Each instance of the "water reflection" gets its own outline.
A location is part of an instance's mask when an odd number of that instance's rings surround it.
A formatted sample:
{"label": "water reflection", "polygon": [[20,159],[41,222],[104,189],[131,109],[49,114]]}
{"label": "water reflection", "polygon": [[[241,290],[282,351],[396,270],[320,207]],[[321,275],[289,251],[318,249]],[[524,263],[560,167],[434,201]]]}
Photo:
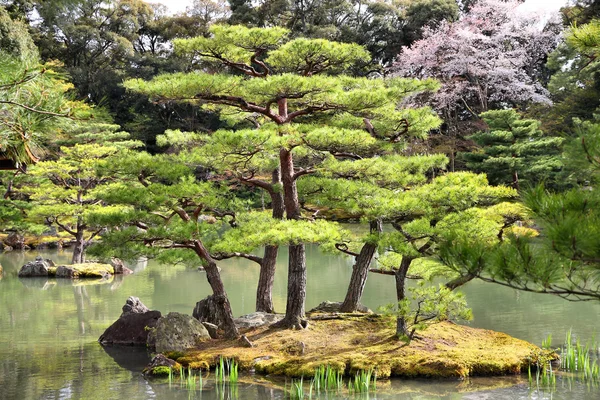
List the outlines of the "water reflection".
{"label": "water reflection", "polygon": [[[117,276],[110,282],[76,281],[41,278],[19,279],[16,274],[20,266],[40,255],[60,263],[69,262],[69,253],[53,252],[13,252],[0,255],[0,262],[4,268],[3,278],[0,282],[0,399],[104,399],[109,398],[134,400],[153,398],[184,399],[190,396],[186,389],[170,388],[164,381],[146,381],[140,374],[149,357],[145,349],[125,348],[102,348],[96,341],[105,328],[117,319],[128,296],[137,295],[150,309],[191,313],[195,303],[211,293],[204,273],[181,266],[156,265],[152,260],[140,260],[137,264],[128,266],[136,272],[127,277]],[[498,330],[538,344],[551,332],[557,344],[569,328],[584,341],[600,330],[600,305],[593,303],[570,303],[554,297],[519,292],[489,284],[473,282],[464,289],[474,313],[473,326]],[[555,393],[530,392],[529,385],[520,377],[491,378],[483,378],[460,381],[400,380],[379,383],[380,389],[374,398],[420,399],[424,398],[457,399],[600,399],[600,389],[560,378]],[[352,262],[346,258],[322,254],[313,246],[307,250],[308,280],[307,309],[325,300],[342,301],[350,277]],[[240,260],[229,260],[221,264],[223,277],[235,315],[253,312],[255,291],[259,270],[254,264]],[[270,381],[258,376],[248,376],[238,385],[235,393],[239,399],[282,399],[284,382]],[[394,281],[384,276],[372,275],[368,278],[363,303],[373,309],[395,299]],[[285,292],[287,280],[285,248],[280,255],[273,296],[276,310],[285,310]],[[235,395],[229,390],[218,390],[209,384],[204,390],[193,394],[196,398],[214,399]]]}

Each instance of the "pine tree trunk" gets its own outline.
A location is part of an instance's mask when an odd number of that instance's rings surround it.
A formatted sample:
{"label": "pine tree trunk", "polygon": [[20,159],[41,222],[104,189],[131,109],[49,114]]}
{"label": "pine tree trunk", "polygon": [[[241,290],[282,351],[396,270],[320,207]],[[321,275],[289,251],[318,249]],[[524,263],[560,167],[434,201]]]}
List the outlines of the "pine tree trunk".
{"label": "pine tree trunk", "polygon": [[284,319],[275,324],[277,327],[302,329],[306,327],[306,321],[303,319],[305,311],[306,283],[305,244],[293,245],[289,246],[289,255],[288,278],[287,296],[286,311]]}
{"label": "pine tree trunk", "polygon": [[[406,298],[405,290],[406,278],[412,259],[408,257],[403,257],[399,269],[395,271],[395,276],[397,297],[397,301],[400,302]],[[409,334],[406,325],[406,317],[400,315],[397,317],[396,336],[408,336]]]}
{"label": "pine tree trunk", "polygon": [[[289,328],[303,328],[307,326],[304,318],[306,291],[306,257],[304,244],[289,246],[288,283],[287,293],[286,312],[285,317],[279,322],[274,325],[278,327]],[[285,213],[287,219],[299,219],[301,215],[297,189],[294,174],[294,165],[291,150],[284,148],[280,148],[280,167],[281,181],[283,188],[283,198]],[[287,98],[282,98],[278,100],[278,111],[280,116],[285,119],[288,115]]]}
{"label": "pine tree trunk", "polygon": [[257,287],[256,302],[256,311],[258,312],[275,313],[272,297],[272,290],[274,281],[278,251],[278,246],[266,246],[260,267],[260,273]]}
{"label": "pine tree trunk", "polygon": [[85,262],[85,252],[86,242],[84,239],[84,229],[78,229],[76,233],[75,240],[75,246],[73,250],[72,260],[72,264],[79,264]]}
{"label": "pine tree trunk", "polygon": [[[275,275],[276,265],[278,253],[278,246],[266,246],[264,252],[260,268],[259,282],[257,286],[256,305],[256,311],[260,312],[275,313],[272,297],[272,291]],[[272,213],[272,217],[278,219],[282,219],[285,213],[283,194],[280,192],[270,191],[269,194],[271,198]],[[272,179],[273,186],[281,183],[280,171],[277,169],[273,171]]]}
{"label": "pine tree trunk", "polygon": [[233,319],[233,314],[231,308],[217,265],[203,245],[199,240],[194,240],[194,249],[199,256],[207,262],[205,269],[208,282],[213,292],[213,297],[220,308],[224,319],[222,328],[225,332],[225,337],[231,339],[239,338],[239,333]]}
{"label": "pine tree trunk", "polygon": [[[340,311],[343,312],[352,312],[356,311],[359,305],[367,279],[370,266],[374,255],[377,249],[378,245],[377,243],[371,243],[367,242],[363,246],[359,254],[356,258],[346,296],[344,301],[341,306]],[[382,232],[382,224],[380,220],[370,221],[370,228],[371,234]]]}

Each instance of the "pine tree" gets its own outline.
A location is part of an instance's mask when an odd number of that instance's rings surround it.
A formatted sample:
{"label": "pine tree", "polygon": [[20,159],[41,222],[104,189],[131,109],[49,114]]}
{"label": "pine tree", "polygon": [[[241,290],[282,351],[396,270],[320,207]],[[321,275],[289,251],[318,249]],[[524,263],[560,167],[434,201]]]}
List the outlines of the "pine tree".
{"label": "pine tree", "polygon": [[[398,141],[403,134],[433,126],[430,122],[438,120],[427,110],[397,110],[396,105],[408,95],[435,88],[435,82],[401,79],[373,79],[352,77],[341,74],[357,63],[368,61],[368,53],[358,45],[337,43],[319,39],[289,39],[287,30],[280,28],[246,28],[239,26],[217,26],[211,27],[212,36],[174,41],[176,51],[191,53],[199,59],[211,61],[237,74],[195,72],[187,74],[162,75],[149,82],[138,80],[126,81],[126,88],[147,94],[156,101],[185,101],[210,103],[241,111],[260,126],[257,134],[266,135],[271,149],[265,154],[256,151],[258,158],[269,158],[271,162],[267,181],[262,171],[254,170],[248,174],[238,173],[238,178],[248,184],[263,188],[268,192],[282,193],[286,220],[299,220],[303,217],[298,195],[297,182],[299,178],[316,172],[308,151],[302,150],[305,137],[321,128],[320,135],[330,142],[343,141],[346,134],[342,127],[364,135],[369,134],[392,143]],[[306,326],[303,321],[306,285],[305,247],[302,242],[289,247],[288,294],[285,317],[279,326],[286,327]]]}
{"label": "pine tree", "polygon": [[546,136],[541,130],[539,121],[528,119],[522,119],[515,110],[491,110],[481,114],[481,118],[487,123],[490,130],[478,133],[470,137],[482,148],[477,151],[463,154],[468,168],[473,171],[486,173],[491,184],[509,184],[518,190],[521,184],[534,185],[541,182],[545,182],[550,185],[557,184],[556,178],[562,167],[561,152],[562,138]]}

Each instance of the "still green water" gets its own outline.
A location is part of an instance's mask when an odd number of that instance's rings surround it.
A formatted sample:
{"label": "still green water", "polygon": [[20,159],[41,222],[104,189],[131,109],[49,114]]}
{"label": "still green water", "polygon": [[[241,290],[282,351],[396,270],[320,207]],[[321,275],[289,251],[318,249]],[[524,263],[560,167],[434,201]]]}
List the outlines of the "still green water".
{"label": "still green water", "polygon": [[[130,348],[102,348],[95,340],[120,315],[122,306],[129,295],[137,296],[149,307],[165,313],[176,311],[190,314],[196,302],[208,295],[210,291],[203,272],[181,266],[170,266],[141,262],[133,266],[135,274],[125,277],[116,277],[112,282],[100,285],[75,284],[69,281],[40,278],[19,279],[16,274],[20,266],[38,255],[63,263],[69,262],[70,253],[52,252],[12,252],[0,254],[0,262],[5,269],[0,284],[0,399],[181,399],[190,398],[283,399],[282,381],[274,385],[257,376],[246,376],[234,391],[218,391],[210,384],[201,392],[190,393],[184,389],[170,388],[165,382],[144,380],[140,372],[148,360],[147,351]],[[548,334],[553,335],[555,345],[559,345],[567,330],[572,329],[575,335],[585,341],[600,331],[600,303],[572,303],[555,297],[519,292],[496,285],[473,282],[463,288],[475,316],[470,326],[498,330],[539,345]],[[554,393],[531,391],[526,377],[505,377],[439,381],[396,379],[380,384],[378,392],[370,398],[419,399],[600,399],[600,388],[559,377]],[[308,281],[307,310],[325,300],[343,301],[351,270],[351,259],[322,254],[313,247],[307,249]],[[223,277],[235,315],[253,312],[258,271],[257,265],[240,259],[221,263]],[[394,277],[370,274],[362,303],[373,309],[395,300]],[[281,253],[273,294],[277,310],[285,311],[286,265],[287,255],[284,249]]]}

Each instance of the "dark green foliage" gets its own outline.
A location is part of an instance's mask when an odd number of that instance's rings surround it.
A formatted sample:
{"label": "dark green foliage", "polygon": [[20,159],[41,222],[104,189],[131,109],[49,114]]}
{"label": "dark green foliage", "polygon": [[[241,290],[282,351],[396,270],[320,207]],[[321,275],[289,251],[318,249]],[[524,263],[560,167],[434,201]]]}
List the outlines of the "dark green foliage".
{"label": "dark green foliage", "polygon": [[486,173],[491,184],[509,184],[516,188],[529,185],[534,185],[540,182],[545,182],[550,186],[558,184],[557,175],[563,167],[560,155],[563,138],[547,136],[540,130],[538,121],[527,119],[521,119],[517,112],[513,110],[491,110],[480,115],[487,124],[490,130],[476,134],[470,137],[482,148],[477,151],[463,154],[468,168],[474,171]]}

